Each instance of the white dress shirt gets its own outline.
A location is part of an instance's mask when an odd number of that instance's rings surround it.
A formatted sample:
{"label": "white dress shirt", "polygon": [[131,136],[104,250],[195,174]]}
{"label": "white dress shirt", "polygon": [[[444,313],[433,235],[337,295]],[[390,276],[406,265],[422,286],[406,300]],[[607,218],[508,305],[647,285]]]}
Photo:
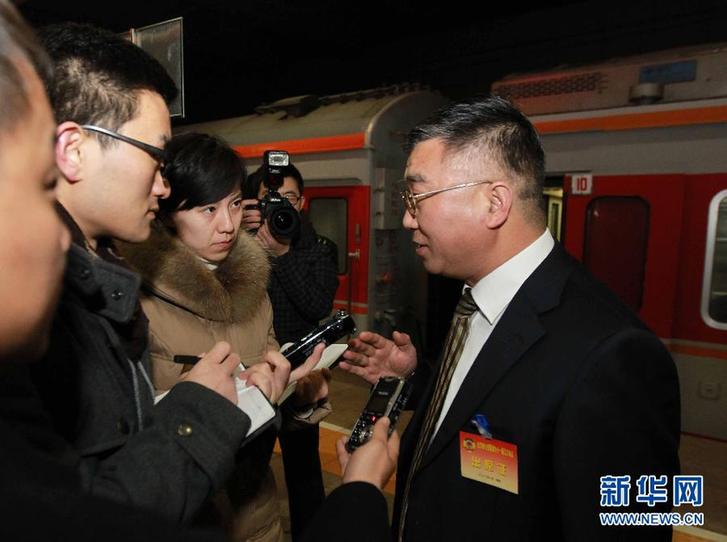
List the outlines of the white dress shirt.
{"label": "white dress shirt", "polygon": [[[505,310],[522,285],[538,266],[543,262],[554,246],[554,241],[547,228],[542,235],[526,248],[481,279],[472,288],[472,296],[479,309],[470,317],[469,334],[464,345],[461,355],[453,374],[432,438],[436,435],[463,382],[479,354]],[[480,363],[488,363],[485,358]]]}

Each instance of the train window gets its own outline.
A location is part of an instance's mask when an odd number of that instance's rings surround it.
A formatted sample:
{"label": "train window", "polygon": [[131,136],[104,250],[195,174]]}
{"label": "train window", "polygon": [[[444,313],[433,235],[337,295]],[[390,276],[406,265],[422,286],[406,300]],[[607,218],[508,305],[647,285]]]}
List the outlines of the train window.
{"label": "train window", "polygon": [[309,201],[308,214],[311,221],[317,233],[331,240],[336,244],[338,251],[338,274],[345,274],[347,271],[347,260],[348,248],[347,241],[348,203],[345,198],[325,198],[317,197]]}
{"label": "train window", "polygon": [[648,203],[640,197],[608,196],[593,199],[588,206],[586,216],[584,248],[584,264],[594,276],[606,284],[636,313],[640,310],[642,303],[650,212]]}
{"label": "train window", "polygon": [[710,203],[708,221],[707,240],[701,310],[703,320],[708,326],[719,329],[727,329],[727,189],[715,195]]}

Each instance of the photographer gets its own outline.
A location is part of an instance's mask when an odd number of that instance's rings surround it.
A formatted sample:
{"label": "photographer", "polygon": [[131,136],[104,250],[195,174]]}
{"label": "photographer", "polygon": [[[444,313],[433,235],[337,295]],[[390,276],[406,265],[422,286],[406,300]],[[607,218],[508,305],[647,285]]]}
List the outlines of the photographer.
{"label": "photographer", "polygon": [[[273,307],[274,330],[281,345],[299,339],[316,327],[319,321],[330,314],[337,286],[337,248],[332,241],[318,235],[302,210],[304,181],[297,168],[290,164],[279,168],[282,182],[276,191],[288,202],[283,205],[300,216],[300,227],[289,236],[276,234],[276,227],[263,219],[257,198],[262,199],[268,194],[268,170],[265,165],[249,176],[243,204],[243,227],[255,232],[256,237],[272,256],[272,266],[268,291]],[[294,541],[298,537],[325,497],[318,450],[319,428],[316,424],[300,428],[283,428],[279,436],[282,451],[291,517],[291,528]],[[324,385],[321,393],[310,399],[323,399],[327,394],[326,381],[330,379],[330,373],[326,370],[320,373],[311,373],[310,378],[317,377]]]}

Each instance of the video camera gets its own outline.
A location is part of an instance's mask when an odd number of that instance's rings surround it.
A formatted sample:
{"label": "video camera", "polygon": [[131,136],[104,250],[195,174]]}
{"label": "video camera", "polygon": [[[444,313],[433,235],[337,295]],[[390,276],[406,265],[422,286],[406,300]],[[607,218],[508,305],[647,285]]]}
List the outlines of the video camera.
{"label": "video camera", "polygon": [[297,211],[289,201],[278,192],[284,181],[283,168],[289,165],[289,154],[285,151],[272,150],[264,152],[263,163],[264,173],[263,184],[267,188],[267,192],[263,198],[258,200],[258,204],[246,206],[246,208],[256,208],[260,210],[263,221],[267,221],[270,232],[275,238],[292,238],[296,236],[300,228],[300,217]]}

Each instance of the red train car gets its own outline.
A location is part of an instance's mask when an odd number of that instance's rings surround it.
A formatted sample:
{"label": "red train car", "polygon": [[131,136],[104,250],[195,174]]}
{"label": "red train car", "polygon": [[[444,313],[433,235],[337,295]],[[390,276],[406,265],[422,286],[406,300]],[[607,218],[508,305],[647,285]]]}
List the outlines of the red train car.
{"label": "red train car", "polygon": [[548,176],[546,183],[549,225],[568,250],[614,290],[661,337],[674,356],[679,371],[682,399],[682,425],[685,432],[727,440],[727,48],[721,44],[664,52],[574,69],[508,77],[493,85],[493,92],[510,98],[535,122],[545,146]]}

